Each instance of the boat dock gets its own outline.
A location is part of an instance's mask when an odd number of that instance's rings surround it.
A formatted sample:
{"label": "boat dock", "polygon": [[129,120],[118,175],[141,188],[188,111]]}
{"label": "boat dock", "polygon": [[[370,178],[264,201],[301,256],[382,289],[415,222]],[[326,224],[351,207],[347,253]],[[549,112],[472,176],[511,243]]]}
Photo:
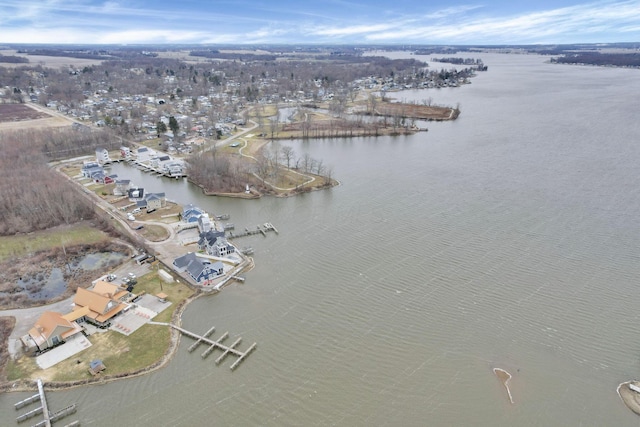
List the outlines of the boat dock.
{"label": "boat dock", "polygon": [[255,229],[246,228],[242,231],[239,232],[228,230],[226,237],[228,239],[243,237],[252,235],[261,234],[266,237],[267,232],[275,232],[275,235],[279,233],[277,229],[272,224],[267,222],[262,225],[257,225]]}
{"label": "boat dock", "polygon": [[[19,423],[23,422],[38,415],[43,415],[44,419],[33,426],[40,427],[51,427],[52,423],[76,412],[76,405],[74,404],[53,413],[49,412],[44,391],[44,385],[41,379],[37,379],[38,394],[34,395],[15,404],[14,406],[16,410],[23,408],[39,400],[42,405],[37,408],[29,411],[17,417],[16,420]],[[73,422],[69,425],[79,425],[78,421]]]}
{"label": "boat dock", "polygon": [[197,334],[170,323],[154,322],[148,322],[152,324],[169,326],[185,335],[197,340],[187,350],[192,353],[200,344],[207,344],[208,346],[200,356],[204,359],[216,349],[223,350],[222,354],[216,358],[215,363],[219,364],[229,355],[236,356],[237,360],[231,365],[230,369],[233,370],[256,348],[257,343],[253,343],[245,352],[235,349],[241,342],[243,338],[238,338],[234,343],[228,346],[221,343],[228,338],[230,332],[226,332],[219,338],[214,340],[208,337],[215,331],[215,327],[212,327],[202,335]]}

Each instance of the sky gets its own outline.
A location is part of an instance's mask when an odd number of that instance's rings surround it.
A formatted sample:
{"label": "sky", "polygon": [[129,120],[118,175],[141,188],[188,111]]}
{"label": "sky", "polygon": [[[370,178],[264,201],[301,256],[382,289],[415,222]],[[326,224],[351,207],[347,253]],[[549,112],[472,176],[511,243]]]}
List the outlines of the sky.
{"label": "sky", "polygon": [[0,43],[103,44],[359,44],[413,44],[424,45],[437,44],[472,45],[640,42],[640,0],[604,0],[600,1],[548,0],[527,1],[513,0],[298,0],[106,0],[0,0]]}

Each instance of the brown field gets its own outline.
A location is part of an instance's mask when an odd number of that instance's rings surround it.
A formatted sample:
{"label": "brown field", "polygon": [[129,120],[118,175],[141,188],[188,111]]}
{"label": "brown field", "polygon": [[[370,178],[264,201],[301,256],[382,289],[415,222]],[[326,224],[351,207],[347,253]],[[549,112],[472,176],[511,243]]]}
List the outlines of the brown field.
{"label": "brown field", "polygon": [[49,115],[31,108],[24,104],[0,104],[0,123],[22,121],[27,120],[31,120],[49,117]]}
{"label": "brown field", "polygon": [[0,104],[0,131],[5,130],[14,130],[18,129],[56,127],[70,126],[72,121],[61,115],[55,114],[50,114],[42,107],[35,107],[28,104]]}
{"label": "brown field", "polygon": [[451,120],[457,118],[459,112],[452,108],[446,107],[419,105],[415,104],[397,103],[392,103],[384,102],[375,107],[378,115],[388,116],[390,117],[397,116],[421,120],[436,120],[434,121]]}
{"label": "brown field", "polygon": [[28,58],[30,63],[26,64],[13,64],[3,63],[2,66],[9,68],[23,66],[41,65],[45,67],[54,68],[60,68],[72,66],[78,68],[82,68],[86,66],[97,65],[103,61],[88,59],[65,57],[32,55],[17,53],[17,50],[9,49],[4,50],[0,50],[0,55],[13,56],[18,56]]}

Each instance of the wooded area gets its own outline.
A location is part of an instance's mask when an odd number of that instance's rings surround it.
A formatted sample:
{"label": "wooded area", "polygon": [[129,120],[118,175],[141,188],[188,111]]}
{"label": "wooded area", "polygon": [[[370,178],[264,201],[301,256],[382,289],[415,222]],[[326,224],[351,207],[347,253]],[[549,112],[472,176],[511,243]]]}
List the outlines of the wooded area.
{"label": "wooded area", "polygon": [[580,53],[568,53],[562,56],[556,58],[552,58],[551,62],[555,63],[578,64],[586,64],[602,66],[633,67],[640,67],[640,53],[611,53],[589,52],[582,52]]}
{"label": "wooded area", "polygon": [[81,194],[78,188],[48,166],[47,153],[56,154],[61,152],[79,154],[91,151],[90,144],[85,144],[87,139],[80,140],[73,130],[60,131],[50,129],[46,131],[9,131],[0,133],[0,150],[4,153],[0,157],[0,168],[2,175],[0,182],[0,235],[7,235],[45,229],[61,224],[67,224],[94,217],[94,210],[91,202]]}

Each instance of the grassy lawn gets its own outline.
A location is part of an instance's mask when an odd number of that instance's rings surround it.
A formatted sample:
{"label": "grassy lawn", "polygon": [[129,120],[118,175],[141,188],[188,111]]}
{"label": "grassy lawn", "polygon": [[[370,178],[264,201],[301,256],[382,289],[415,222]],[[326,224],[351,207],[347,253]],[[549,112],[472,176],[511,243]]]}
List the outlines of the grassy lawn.
{"label": "grassy lawn", "polygon": [[144,228],[135,231],[146,239],[154,242],[163,241],[169,237],[169,232],[163,227],[158,225],[152,224],[144,224]]}
{"label": "grassy lawn", "polygon": [[178,221],[178,215],[181,214],[183,209],[182,206],[171,202],[167,202],[165,207],[160,208],[151,213],[147,213],[144,209],[138,214],[137,218],[143,221],[154,221],[168,223],[173,223]]}
{"label": "grassy lawn", "polygon": [[[157,362],[162,358],[170,344],[170,332],[169,327],[147,324],[128,336],[110,330],[106,332],[93,334],[89,338],[92,346],[68,359],[46,370],[41,370],[37,365],[33,357],[24,356],[17,361],[10,361],[6,369],[8,380],[41,378],[47,381],[78,381],[93,378],[88,370],[90,362],[95,359],[101,359],[106,367],[105,375],[117,375],[140,370]],[[138,279],[138,283],[135,287],[135,293],[140,294],[144,292],[154,295],[162,291],[168,295],[168,299],[172,304],[152,320],[160,322],[170,322],[172,315],[180,303],[194,293],[186,284],[174,282],[170,284],[162,283],[156,272],[152,272]]]}
{"label": "grassy lawn", "polygon": [[65,226],[61,226],[50,229],[30,233],[26,235],[22,235],[6,236],[0,237],[0,262],[13,257],[21,257],[33,252],[59,247],[63,244],[69,246],[79,244],[91,244],[110,239],[105,233],[91,226],[85,222]]}
{"label": "grassy lawn", "polygon": [[73,165],[75,166],[64,166],[60,168],[60,171],[72,178],[77,176],[81,174],[81,166],[77,166]]}
{"label": "grassy lawn", "polygon": [[148,139],[144,139],[138,143],[142,145],[150,148],[157,149],[161,148],[163,140],[160,138],[154,137],[156,138]]}

